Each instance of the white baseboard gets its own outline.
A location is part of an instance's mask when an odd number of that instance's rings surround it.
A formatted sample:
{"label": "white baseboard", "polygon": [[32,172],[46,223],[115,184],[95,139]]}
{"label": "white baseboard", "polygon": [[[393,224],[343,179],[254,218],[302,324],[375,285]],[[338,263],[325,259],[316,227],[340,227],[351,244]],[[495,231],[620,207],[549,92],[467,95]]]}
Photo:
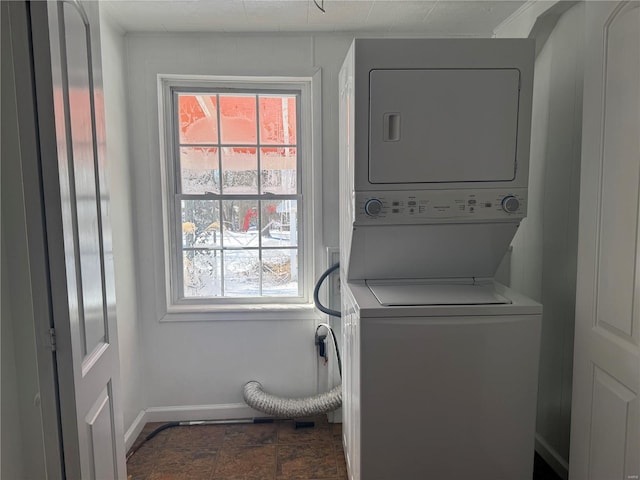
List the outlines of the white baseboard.
{"label": "white baseboard", "polygon": [[208,420],[232,420],[236,419],[240,420],[267,417],[264,413],[259,412],[249,407],[243,403],[231,404],[197,405],[175,406],[150,407],[140,412],[132,424],[127,430],[125,434],[125,446],[127,451],[129,450],[147,422],[158,422],[191,421]]}
{"label": "white baseboard", "polygon": [[535,444],[535,450],[556,473],[564,480],[568,480],[569,465],[566,460],[563,459],[558,452],[545,441],[543,437],[536,433]]}
{"label": "white baseboard", "polygon": [[131,447],[144,428],[144,425],[147,423],[145,410],[142,410],[136,417],[131,425],[127,430],[125,434],[125,450],[128,452]]}
{"label": "white baseboard", "polygon": [[219,420],[246,419],[258,417],[265,417],[266,415],[251,408],[242,402],[235,404],[192,405],[176,406],[150,407],[146,409],[146,422],[194,421],[201,420]]}

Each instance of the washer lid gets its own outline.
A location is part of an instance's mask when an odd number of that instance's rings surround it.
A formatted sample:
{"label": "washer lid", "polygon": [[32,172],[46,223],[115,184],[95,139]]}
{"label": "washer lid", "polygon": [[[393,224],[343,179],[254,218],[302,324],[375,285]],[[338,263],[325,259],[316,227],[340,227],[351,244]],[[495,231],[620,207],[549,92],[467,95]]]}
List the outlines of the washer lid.
{"label": "washer lid", "polygon": [[441,305],[486,305],[511,304],[511,301],[497,293],[492,286],[482,285],[456,284],[368,284],[369,288],[382,306],[418,306]]}

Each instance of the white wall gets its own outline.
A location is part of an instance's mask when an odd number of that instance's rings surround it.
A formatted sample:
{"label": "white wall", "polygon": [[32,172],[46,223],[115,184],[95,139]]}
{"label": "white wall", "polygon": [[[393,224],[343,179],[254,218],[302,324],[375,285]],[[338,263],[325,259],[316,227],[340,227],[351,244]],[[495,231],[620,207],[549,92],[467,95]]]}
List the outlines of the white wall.
{"label": "white wall", "polygon": [[540,362],[537,427],[537,449],[558,471],[568,468],[576,274],[582,107],[583,20],[584,4],[578,4],[563,14],[537,57],[534,85],[528,217],[522,224],[513,243],[511,286],[541,302],[544,306]]}
{"label": "white wall", "polygon": [[142,356],[136,285],[135,245],[133,227],[132,192],[132,165],[129,154],[129,124],[127,114],[126,75],[126,47],[123,32],[117,28],[101,8],[101,40],[108,167],[110,187],[111,211],[116,289],[116,307],[122,394],[121,402],[123,410],[125,430],[129,428],[137,416],[145,407],[145,381],[142,371]]}
{"label": "white wall", "polygon": [[26,236],[26,225],[22,184],[21,157],[17,119],[16,96],[11,41],[18,41],[11,36],[7,3],[3,2],[1,6],[2,18],[2,135],[1,154],[2,256],[1,262],[2,276],[2,315],[1,319],[2,377],[1,401],[2,407],[2,449],[1,476],[8,480],[46,478],[42,418],[40,406],[34,319],[31,300],[31,281]]}
{"label": "white wall", "polygon": [[147,406],[160,408],[153,418],[175,418],[193,411],[193,406],[212,406],[201,411],[200,415],[215,416],[240,407],[242,386],[247,380],[256,379],[275,394],[293,396],[313,394],[316,390],[316,356],[313,345],[313,335],[317,318],[307,315],[297,319],[263,320],[220,320],[204,322],[160,322],[160,315],[156,310],[158,284],[163,278],[162,266],[156,263],[154,253],[162,250],[161,182],[160,175],[157,75],[161,73],[240,75],[311,76],[318,68],[322,68],[322,160],[322,184],[317,183],[322,190],[324,216],[321,221],[325,238],[316,237],[316,276],[324,267],[324,245],[338,245],[337,193],[338,149],[337,107],[338,97],[337,75],[352,35],[161,34],[128,34],[126,38],[131,157],[135,189],[133,196],[140,314]]}

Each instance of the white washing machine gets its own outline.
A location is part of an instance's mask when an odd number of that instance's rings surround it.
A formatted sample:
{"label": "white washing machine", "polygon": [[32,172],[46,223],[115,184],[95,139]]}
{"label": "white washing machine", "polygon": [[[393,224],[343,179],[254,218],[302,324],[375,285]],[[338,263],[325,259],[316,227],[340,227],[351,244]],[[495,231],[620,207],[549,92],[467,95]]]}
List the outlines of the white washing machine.
{"label": "white washing machine", "polygon": [[441,284],[396,281],[349,283],[343,290],[345,366],[343,379],[344,401],[344,440],[350,478],[368,480],[455,480],[460,479],[489,480],[526,480],[532,479],[541,311],[540,305],[498,284]]}

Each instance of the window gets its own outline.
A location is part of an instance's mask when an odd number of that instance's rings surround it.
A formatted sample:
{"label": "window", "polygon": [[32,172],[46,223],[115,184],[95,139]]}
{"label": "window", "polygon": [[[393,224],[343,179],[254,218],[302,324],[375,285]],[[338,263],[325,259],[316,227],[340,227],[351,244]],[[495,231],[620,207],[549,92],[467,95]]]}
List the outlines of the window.
{"label": "window", "polygon": [[171,79],[163,82],[164,117],[166,141],[165,184],[165,208],[169,292],[173,305],[211,305],[307,302],[307,273],[309,261],[305,256],[311,249],[305,223],[310,210],[305,197],[309,180],[306,141],[302,126],[305,85],[298,82],[256,82],[202,81],[196,83]]}

